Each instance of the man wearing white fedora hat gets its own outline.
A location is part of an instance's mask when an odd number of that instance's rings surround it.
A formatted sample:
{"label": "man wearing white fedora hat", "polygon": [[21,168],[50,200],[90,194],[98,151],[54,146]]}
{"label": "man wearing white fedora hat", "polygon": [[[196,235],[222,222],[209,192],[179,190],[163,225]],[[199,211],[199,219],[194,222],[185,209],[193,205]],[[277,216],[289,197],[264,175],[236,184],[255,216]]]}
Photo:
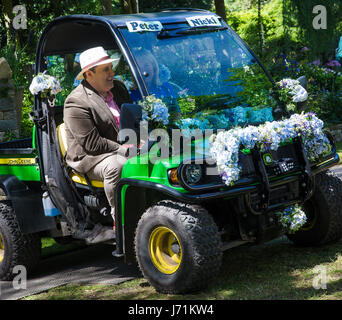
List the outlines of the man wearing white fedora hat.
{"label": "man wearing white fedora hat", "polygon": [[95,47],[81,53],[80,58],[81,71],[76,78],[83,81],[72,91],[65,101],[64,108],[64,121],[68,147],[66,157],[67,164],[78,172],[85,174],[91,179],[104,181],[104,190],[108,201],[112,209],[111,213],[114,220],[114,189],[121,176],[122,168],[127,159],[128,151],[128,146],[121,145],[116,141],[119,129],[120,108],[123,103],[132,103],[128,91],[122,82],[113,78],[114,74],[111,63],[116,59],[111,59],[102,47]]}

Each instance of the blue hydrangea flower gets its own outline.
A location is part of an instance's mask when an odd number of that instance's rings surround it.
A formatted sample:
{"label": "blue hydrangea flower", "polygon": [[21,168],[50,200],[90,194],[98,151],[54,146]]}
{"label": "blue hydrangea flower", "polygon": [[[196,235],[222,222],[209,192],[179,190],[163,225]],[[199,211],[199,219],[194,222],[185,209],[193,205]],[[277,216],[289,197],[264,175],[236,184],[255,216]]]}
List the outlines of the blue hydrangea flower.
{"label": "blue hydrangea flower", "polygon": [[248,111],[246,107],[239,106],[232,109],[231,108],[232,117],[234,125],[243,125],[247,123],[248,121]]}
{"label": "blue hydrangea flower", "polygon": [[289,233],[294,233],[304,226],[307,221],[307,218],[305,213],[299,205],[295,205],[287,208],[281,212],[279,212],[275,213],[279,216],[279,221],[284,228],[287,229],[288,234]]}
{"label": "blue hydrangea flower", "polygon": [[169,122],[169,114],[167,106],[164,103],[161,99],[157,99],[154,95],[149,95],[151,96],[144,97],[142,101],[139,101],[139,103],[142,107],[142,120],[147,122],[151,124],[152,129],[165,127]]}

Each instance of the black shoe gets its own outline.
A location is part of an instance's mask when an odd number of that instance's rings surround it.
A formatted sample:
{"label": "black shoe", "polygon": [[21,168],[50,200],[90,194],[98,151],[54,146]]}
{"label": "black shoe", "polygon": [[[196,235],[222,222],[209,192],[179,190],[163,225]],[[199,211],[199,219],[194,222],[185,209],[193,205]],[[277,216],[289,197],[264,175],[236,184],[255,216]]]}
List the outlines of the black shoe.
{"label": "black shoe", "polygon": [[94,226],[94,228],[90,230],[86,230],[82,232],[77,232],[73,233],[73,237],[77,239],[81,239],[85,241],[87,245],[88,244],[93,244],[116,239],[115,238],[115,233],[112,227],[106,227],[99,223]]}
{"label": "black shoe", "polygon": [[72,233],[72,237],[76,239],[85,240],[86,244],[94,244],[106,241],[115,239],[115,233],[112,227],[106,226],[101,225],[103,224],[96,224],[92,229],[88,229],[81,231],[82,230],[77,230]]}
{"label": "black shoe", "polygon": [[90,231],[90,234],[85,238],[85,242],[88,244],[94,244],[115,239],[115,233],[111,227],[100,225],[102,224],[98,224]]}

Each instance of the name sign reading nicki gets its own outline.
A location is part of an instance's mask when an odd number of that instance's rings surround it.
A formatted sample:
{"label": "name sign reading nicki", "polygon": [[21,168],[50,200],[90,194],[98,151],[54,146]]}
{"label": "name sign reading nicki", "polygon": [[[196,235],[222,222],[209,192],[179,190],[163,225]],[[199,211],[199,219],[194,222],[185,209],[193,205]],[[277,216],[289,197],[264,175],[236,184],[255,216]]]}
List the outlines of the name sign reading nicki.
{"label": "name sign reading nicki", "polygon": [[191,28],[192,27],[196,27],[213,26],[222,26],[221,22],[219,20],[216,16],[210,15],[206,16],[197,16],[186,18],[187,21]]}

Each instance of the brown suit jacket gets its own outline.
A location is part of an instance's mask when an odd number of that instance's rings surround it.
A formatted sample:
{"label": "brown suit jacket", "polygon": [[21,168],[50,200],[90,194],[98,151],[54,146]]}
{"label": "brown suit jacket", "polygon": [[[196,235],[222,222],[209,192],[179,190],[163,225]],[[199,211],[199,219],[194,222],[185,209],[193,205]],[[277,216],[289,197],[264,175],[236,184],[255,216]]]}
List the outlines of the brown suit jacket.
{"label": "brown suit jacket", "polygon": [[[64,106],[64,119],[66,134],[68,149],[67,147],[66,160],[67,164],[82,174],[87,172],[98,163],[114,153],[125,154],[126,149],[117,143],[117,136],[119,129],[109,108],[99,94],[86,81],[82,81],[82,83],[71,92],[65,101]],[[122,82],[118,80],[114,80],[114,86],[112,90],[114,100],[120,108],[123,103],[132,103],[128,91]]]}

